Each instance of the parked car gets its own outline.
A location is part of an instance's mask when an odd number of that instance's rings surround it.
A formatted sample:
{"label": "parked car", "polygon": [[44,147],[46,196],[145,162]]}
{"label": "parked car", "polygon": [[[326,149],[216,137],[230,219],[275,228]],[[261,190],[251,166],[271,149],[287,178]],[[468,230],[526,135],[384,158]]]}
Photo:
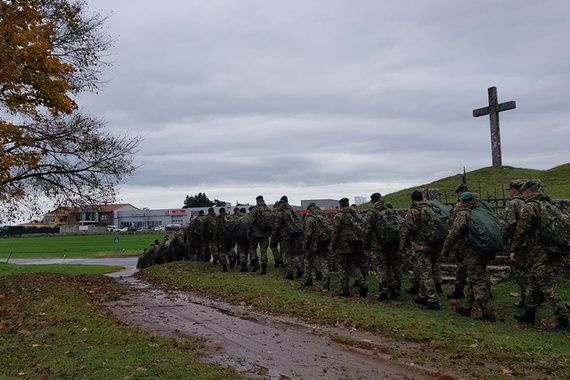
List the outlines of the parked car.
{"label": "parked car", "polygon": [[108,232],[115,232],[119,230],[119,228],[115,225],[107,225],[106,229],[107,229]]}
{"label": "parked car", "polygon": [[176,231],[182,229],[182,226],[178,224],[169,224],[165,226],[165,231]]}
{"label": "parked car", "polygon": [[159,225],[161,226],[158,226],[154,227],[154,231],[165,231],[165,226]]}

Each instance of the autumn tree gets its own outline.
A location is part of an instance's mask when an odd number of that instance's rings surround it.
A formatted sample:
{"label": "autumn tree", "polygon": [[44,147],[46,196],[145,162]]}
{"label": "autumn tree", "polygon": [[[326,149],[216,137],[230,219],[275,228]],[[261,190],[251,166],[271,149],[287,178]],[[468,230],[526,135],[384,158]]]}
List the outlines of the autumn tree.
{"label": "autumn tree", "polygon": [[187,195],[184,201],[183,208],[202,207],[210,207],[215,205],[215,202],[211,201],[205,193],[203,193],[199,192],[199,193],[192,196]]}
{"label": "autumn tree", "polygon": [[135,170],[131,160],[139,141],[137,137],[115,136],[106,131],[102,120],[81,113],[74,99],[80,92],[97,90],[100,84],[100,76],[106,64],[104,58],[112,42],[104,32],[105,17],[99,14],[90,14],[83,0],[0,0],[0,221],[12,219],[24,208],[41,205],[41,200],[48,199],[57,204],[91,204],[114,199],[116,185]]}

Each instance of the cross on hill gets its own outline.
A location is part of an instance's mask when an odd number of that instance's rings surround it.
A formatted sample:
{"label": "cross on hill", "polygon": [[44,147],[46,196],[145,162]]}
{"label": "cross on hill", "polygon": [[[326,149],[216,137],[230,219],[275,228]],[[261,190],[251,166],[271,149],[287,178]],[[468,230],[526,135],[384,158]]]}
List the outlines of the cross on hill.
{"label": "cross on hill", "polygon": [[488,90],[489,106],[473,110],[473,116],[478,117],[486,115],[489,115],[490,119],[491,140],[492,154],[492,163],[493,167],[498,167],[502,166],[502,159],[500,135],[499,112],[510,110],[516,108],[516,101],[510,101],[498,104],[497,90],[496,87],[490,87]]}

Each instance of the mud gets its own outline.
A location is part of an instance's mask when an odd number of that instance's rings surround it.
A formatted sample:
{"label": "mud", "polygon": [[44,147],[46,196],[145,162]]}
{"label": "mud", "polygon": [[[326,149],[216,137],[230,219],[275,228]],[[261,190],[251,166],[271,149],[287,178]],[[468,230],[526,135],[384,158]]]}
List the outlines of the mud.
{"label": "mud", "polygon": [[236,306],[184,292],[164,292],[138,280],[126,271],[117,277],[118,282],[138,290],[130,292],[119,301],[108,303],[109,308],[125,323],[136,326],[150,333],[182,339],[186,337],[203,337],[206,342],[204,357],[205,361],[235,368],[249,378],[258,379],[400,379],[451,378],[428,368],[421,368],[411,363],[402,363],[391,356],[385,348],[392,345],[375,336],[348,329],[340,329],[308,325],[299,321],[273,317],[263,314],[249,311],[246,305]]}

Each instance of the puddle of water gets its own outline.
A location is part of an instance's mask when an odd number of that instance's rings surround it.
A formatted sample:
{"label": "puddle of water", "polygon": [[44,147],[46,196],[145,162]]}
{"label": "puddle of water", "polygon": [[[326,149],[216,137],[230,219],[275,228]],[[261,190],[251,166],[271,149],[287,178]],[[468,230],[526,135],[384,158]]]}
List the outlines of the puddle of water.
{"label": "puddle of water", "polygon": [[[136,289],[119,301],[108,303],[111,310],[123,321],[149,332],[176,338],[191,337],[203,337],[207,340],[206,360],[220,365],[233,367],[252,379],[337,379],[341,378],[360,379],[409,379],[438,378],[438,373],[399,363],[389,356],[373,349],[375,343],[387,345],[380,338],[358,332],[290,322],[285,318],[276,318],[248,311],[237,306],[183,292],[166,292],[153,288],[131,276],[117,279],[122,283]],[[372,349],[364,349],[341,344],[338,339],[331,339],[330,334],[340,332],[350,339],[364,340]]]}

